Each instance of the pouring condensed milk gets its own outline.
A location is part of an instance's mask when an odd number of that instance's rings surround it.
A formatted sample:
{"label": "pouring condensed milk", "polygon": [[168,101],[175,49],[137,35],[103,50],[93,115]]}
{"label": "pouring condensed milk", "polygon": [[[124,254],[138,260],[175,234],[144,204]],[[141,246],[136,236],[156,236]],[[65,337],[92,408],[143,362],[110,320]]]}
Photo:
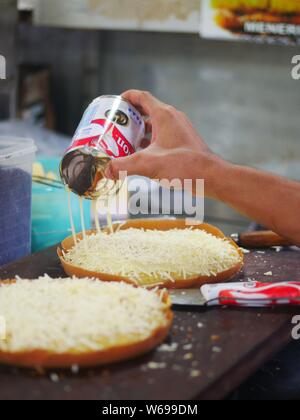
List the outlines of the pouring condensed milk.
{"label": "pouring condensed milk", "polygon": [[104,175],[105,170],[110,160],[129,156],[135,153],[140,145],[145,135],[145,123],[139,111],[128,102],[120,96],[112,96],[101,96],[95,99],[87,108],[73,138],[70,146],[67,150],[61,162],[60,169],[62,179],[68,189],[81,197],[94,200],[100,197],[104,198],[117,194],[121,186],[120,182],[106,179]]}

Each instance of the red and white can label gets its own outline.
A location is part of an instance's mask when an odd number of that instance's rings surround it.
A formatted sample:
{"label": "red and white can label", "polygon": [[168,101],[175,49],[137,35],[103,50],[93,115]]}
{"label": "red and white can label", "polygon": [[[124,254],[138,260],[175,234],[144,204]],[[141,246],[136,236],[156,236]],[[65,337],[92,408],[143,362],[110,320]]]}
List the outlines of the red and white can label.
{"label": "red and white can label", "polygon": [[108,97],[104,96],[96,99],[91,103],[84,114],[81,122],[73,138],[71,145],[67,151],[75,150],[79,148],[88,147],[96,149],[113,159],[123,157],[129,156],[135,153],[145,135],[145,123],[140,113],[131,105],[121,97],[115,96]]}

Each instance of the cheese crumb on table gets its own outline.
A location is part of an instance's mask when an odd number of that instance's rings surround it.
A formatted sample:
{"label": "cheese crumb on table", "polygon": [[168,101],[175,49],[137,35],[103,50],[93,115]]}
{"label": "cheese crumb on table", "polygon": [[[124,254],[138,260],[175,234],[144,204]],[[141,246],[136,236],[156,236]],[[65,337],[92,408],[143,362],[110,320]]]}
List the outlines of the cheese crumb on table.
{"label": "cheese crumb on table", "polygon": [[264,276],[272,276],[273,274],[273,272],[271,271],[264,273]]}

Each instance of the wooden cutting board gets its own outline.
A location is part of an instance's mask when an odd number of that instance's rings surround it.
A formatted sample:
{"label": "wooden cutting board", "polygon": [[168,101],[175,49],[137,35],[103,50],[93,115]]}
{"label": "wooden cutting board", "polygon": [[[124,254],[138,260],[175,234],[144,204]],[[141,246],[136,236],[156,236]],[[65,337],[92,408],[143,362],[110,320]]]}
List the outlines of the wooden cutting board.
{"label": "wooden cutting board", "polygon": [[[262,310],[252,309],[214,308],[198,312],[176,312],[174,324],[167,343],[169,346],[133,361],[110,367],[82,371],[78,375],[68,372],[61,373],[58,383],[53,372],[42,375],[29,371],[16,370],[9,367],[0,366],[0,399],[86,399],[101,400],[160,399],[164,400],[191,399],[208,399],[224,398],[291,340],[291,320],[297,309],[266,309]],[[274,250],[254,251],[246,255],[245,270],[234,280],[263,280],[267,281],[300,280],[300,251],[288,249],[278,252]],[[34,278],[45,273],[55,277],[64,275],[56,256],[55,247],[41,253],[0,269],[0,279],[11,278],[17,275],[29,278]],[[273,275],[268,277],[263,274],[271,271]]]}

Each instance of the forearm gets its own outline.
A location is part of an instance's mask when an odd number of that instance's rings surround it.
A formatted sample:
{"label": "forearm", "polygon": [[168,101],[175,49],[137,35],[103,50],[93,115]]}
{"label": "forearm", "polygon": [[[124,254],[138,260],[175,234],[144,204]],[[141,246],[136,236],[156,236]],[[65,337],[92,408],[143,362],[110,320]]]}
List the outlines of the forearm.
{"label": "forearm", "polygon": [[217,160],[208,180],[208,192],[211,197],[222,201],[250,218],[300,245],[300,183],[289,180],[269,173],[246,167],[231,164],[223,161]]}
{"label": "forearm", "polygon": [[[175,179],[190,180],[205,179],[205,195],[220,200],[256,221],[300,245],[300,183],[295,182],[260,171],[231,164],[220,159],[213,154],[199,135],[188,118],[176,109],[161,102],[147,92],[133,90],[123,93],[123,97],[142,110],[144,116],[150,117],[150,130],[152,134],[151,145],[145,150],[128,157],[113,160],[105,173],[109,178],[116,179],[119,173],[127,171],[128,175],[140,175],[154,179],[167,180],[171,181]],[[192,191],[197,194],[197,182],[193,182]]]}

